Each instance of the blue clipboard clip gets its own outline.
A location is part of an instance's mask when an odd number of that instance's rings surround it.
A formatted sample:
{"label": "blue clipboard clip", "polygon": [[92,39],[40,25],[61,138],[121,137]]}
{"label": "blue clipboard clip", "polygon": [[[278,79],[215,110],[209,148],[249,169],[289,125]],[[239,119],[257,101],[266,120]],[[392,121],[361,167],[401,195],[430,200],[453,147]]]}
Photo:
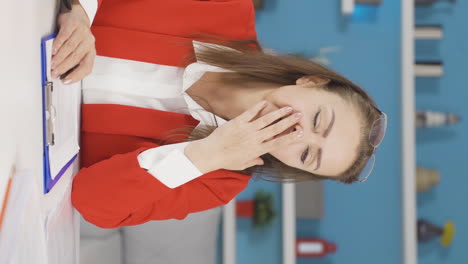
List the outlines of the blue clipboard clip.
{"label": "blue clipboard clip", "polygon": [[41,51],[42,85],[43,119],[43,143],[44,185],[44,193],[48,193],[59,180],[61,177],[74,161],[77,158],[78,154],[74,155],[58,173],[55,177],[52,177],[50,167],[49,152],[49,148],[55,144],[55,128],[54,123],[56,115],[56,109],[53,104],[53,97],[54,89],[53,82],[47,78],[47,59],[46,42],[51,39],[56,38],[56,33],[41,38]]}

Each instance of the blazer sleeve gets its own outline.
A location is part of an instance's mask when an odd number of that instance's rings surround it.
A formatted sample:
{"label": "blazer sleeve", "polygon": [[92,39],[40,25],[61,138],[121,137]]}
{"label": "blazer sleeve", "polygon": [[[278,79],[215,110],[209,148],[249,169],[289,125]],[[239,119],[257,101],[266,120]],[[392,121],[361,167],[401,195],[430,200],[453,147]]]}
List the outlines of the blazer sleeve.
{"label": "blazer sleeve", "polygon": [[115,155],[110,158],[96,163],[80,170],[73,180],[71,199],[74,206],[83,216],[86,220],[102,228],[113,228],[124,226],[141,224],[151,220],[184,219],[188,214],[206,210],[225,204],[231,200],[247,186],[250,176],[226,170],[219,170],[207,173],[179,187],[172,189],[163,184],[139,165],[137,156],[150,147],[143,147],[128,153]]}

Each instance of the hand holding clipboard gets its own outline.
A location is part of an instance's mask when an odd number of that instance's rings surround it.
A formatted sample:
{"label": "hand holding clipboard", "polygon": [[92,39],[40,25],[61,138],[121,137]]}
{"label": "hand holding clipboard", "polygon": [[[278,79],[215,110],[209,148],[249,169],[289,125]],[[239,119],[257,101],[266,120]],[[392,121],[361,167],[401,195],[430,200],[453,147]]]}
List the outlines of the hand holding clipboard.
{"label": "hand holding clipboard", "polygon": [[78,1],[68,0],[61,0],[62,4],[62,11],[57,20],[57,24],[59,29],[58,34],[53,44],[53,48],[52,53],[53,57],[51,66],[53,78],[61,78],[64,84],[71,84],[79,81],[91,73],[96,53],[94,42],[94,37],[91,32],[90,27],[90,21],[88,15]]}

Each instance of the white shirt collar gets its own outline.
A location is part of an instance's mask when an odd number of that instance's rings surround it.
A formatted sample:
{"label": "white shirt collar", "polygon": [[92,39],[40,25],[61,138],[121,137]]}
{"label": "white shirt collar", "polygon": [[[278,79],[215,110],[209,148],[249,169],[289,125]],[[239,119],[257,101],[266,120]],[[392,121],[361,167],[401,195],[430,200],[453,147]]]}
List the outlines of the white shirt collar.
{"label": "white shirt collar", "polygon": [[[192,85],[202,77],[205,72],[232,72],[232,71],[200,62],[194,62],[186,67],[184,71],[183,77],[183,81],[182,86],[183,95],[189,107],[190,112],[192,116],[203,123],[210,125],[217,125],[219,126],[228,121],[209,112],[193,100],[186,92]],[[206,46],[214,46],[221,47],[225,49],[230,49],[230,48],[214,44],[204,43],[196,41],[193,41],[193,44],[196,56],[198,52]]]}

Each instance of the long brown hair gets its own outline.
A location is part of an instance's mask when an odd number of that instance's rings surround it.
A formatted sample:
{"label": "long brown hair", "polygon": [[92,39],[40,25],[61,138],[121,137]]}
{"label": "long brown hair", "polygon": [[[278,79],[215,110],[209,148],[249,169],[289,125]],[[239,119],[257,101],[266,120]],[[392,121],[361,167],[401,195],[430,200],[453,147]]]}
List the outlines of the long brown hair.
{"label": "long brown hair", "polygon": [[[361,121],[361,136],[356,157],[351,167],[336,177],[330,177],[315,174],[285,165],[270,154],[266,154],[261,157],[264,161],[264,165],[251,167],[241,172],[252,175],[264,180],[276,182],[295,182],[326,179],[338,180],[344,183],[351,183],[357,181],[359,175],[365,166],[374,149],[370,144],[368,139],[371,126],[380,114],[373,99],[361,88],[343,76],[324,66],[309,59],[290,54],[274,55],[263,52],[257,41],[223,41],[221,46],[219,41],[210,41],[219,45],[201,44],[203,48],[196,52],[196,61],[233,71],[233,74],[226,74],[224,81],[232,83],[242,83],[252,81],[274,83],[280,85],[294,85],[298,79],[304,76],[319,76],[330,80],[328,83],[318,88],[337,94],[347,102],[358,109]],[[164,142],[171,143],[170,138],[180,141],[190,141],[205,138],[215,130],[217,126],[207,126],[194,129],[193,127],[177,129],[171,132]],[[193,61],[193,57],[188,60]]]}

